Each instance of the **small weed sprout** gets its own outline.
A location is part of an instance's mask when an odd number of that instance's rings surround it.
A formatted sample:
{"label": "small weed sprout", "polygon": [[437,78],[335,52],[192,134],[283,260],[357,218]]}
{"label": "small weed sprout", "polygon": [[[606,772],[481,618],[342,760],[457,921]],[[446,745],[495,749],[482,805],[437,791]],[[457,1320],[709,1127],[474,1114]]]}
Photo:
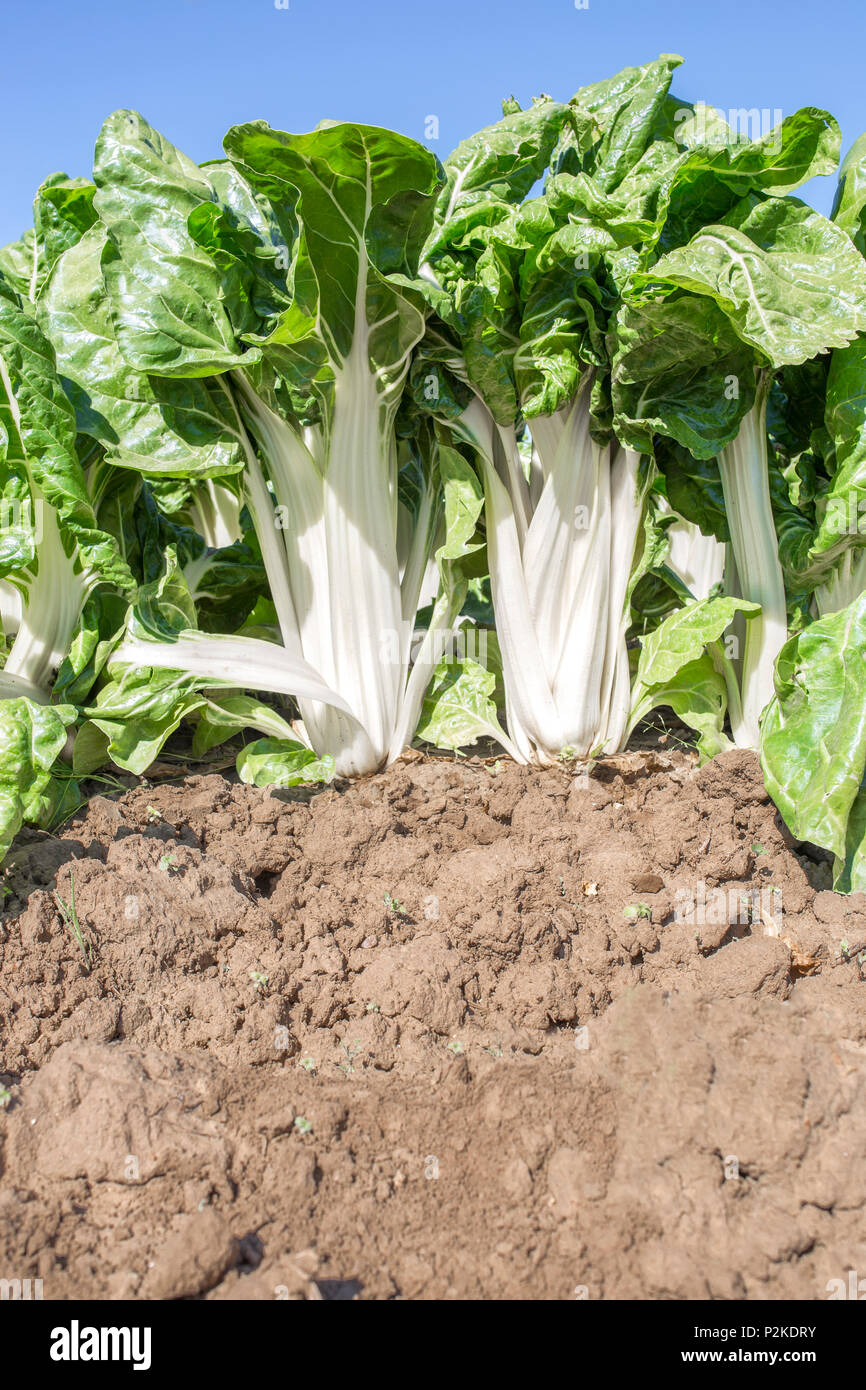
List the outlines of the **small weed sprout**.
{"label": "small weed sprout", "polygon": [[859,966],[863,966],[866,961],[866,947],[860,946],[852,948],[847,938],[843,938],[840,944],[840,956],[846,961],[856,957]]}
{"label": "small weed sprout", "polygon": [[299,1115],[294,1118],[294,1126],[297,1132],[302,1135],[306,1135],[312,1132],[313,1126],[311,1120]]}
{"label": "small weed sprout", "polygon": [[665,747],[670,743],[676,749],[688,752],[694,749],[694,742],[678,736],[675,731],[667,726],[663,717],[659,716],[658,721],[647,720],[645,726],[648,732],[652,732],[658,735],[657,741],[660,746]]}
{"label": "small weed sprout", "polygon": [[0,1109],[6,1109],[10,1104],[12,1097],[11,1091],[4,1086],[0,1085]]}
{"label": "small weed sprout", "polygon": [[172,854],[165,854],[160,857],[158,865],[160,871],[167,873],[171,873],[176,868],[177,862],[176,856]]}
{"label": "small weed sprout", "polygon": [[396,899],[390,893],[386,892],[383,899],[385,905],[388,910],[396,915],[405,916],[405,907]]}
{"label": "small weed sprout", "polygon": [[630,920],[643,919],[651,919],[652,910],[646,903],[639,903],[637,904],[630,904],[623,909],[623,917]]}
{"label": "small weed sprout", "polygon": [[297,1065],[309,1073],[315,1072],[316,1068],[315,1060],[311,1057],[307,1057],[300,1059]]}
{"label": "small weed sprout", "polygon": [[264,989],[268,983],[268,974],[260,970],[250,970],[249,976],[256,990]]}
{"label": "small weed sprout", "polygon": [[350,1044],[342,1041],[340,1045],[346,1056],[347,1062],[335,1064],[348,1076],[354,1073],[355,1069],[353,1064],[354,1060],[361,1048],[361,1044],[359,1040],[355,1040]]}
{"label": "small weed sprout", "polygon": [[464,1050],[463,1045],[458,1039],[447,1043],[447,1049],[453,1053],[456,1056],[462,1055]]}
{"label": "small weed sprout", "polygon": [[85,969],[88,973],[92,970],[93,958],[93,947],[85,938],[79,921],[75,904],[75,897],[74,878],[70,872],[70,903],[66,902],[59,894],[55,892],[55,898],[66,926],[80,947],[84,960]]}
{"label": "small weed sprout", "polygon": [[371,1001],[366,1004],[366,1013],[374,1013],[378,1014],[380,1012],[380,1008],[379,1004]]}

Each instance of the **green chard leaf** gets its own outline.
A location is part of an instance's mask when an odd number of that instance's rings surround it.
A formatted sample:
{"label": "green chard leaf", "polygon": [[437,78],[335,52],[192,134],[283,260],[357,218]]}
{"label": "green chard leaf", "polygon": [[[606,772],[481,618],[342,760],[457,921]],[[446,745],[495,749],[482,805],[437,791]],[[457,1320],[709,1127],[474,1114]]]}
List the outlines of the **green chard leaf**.
{"label": "green chard leaf", "polygon": [[764,716],[761,755],[766,784],[791,833],[833,852],[835,859],[835,884],[839,891],[866,890],[866,817],[864,813],[864,780],[866,776],[866,596],[864,592],[847,608],[823,618],[789,640],[779,655],[776,671],[776,696]]}
{"label": "green chard leaf", "polygon": [[263,738],[248,745],[237,755],[237,771],[242,782],[260,787],[291,787],[330,781],[334,775],[334,760],[327,756],[321,758],[298,742],[287,739]]}
{"label": "green chard leaf", "polygon": [[73,707],[66,705],[42,706],[24,698],[0,699],[0,860],[5,856],[14,837],[26,818],[39,818],[39,799],[47,792],[55,763],[67,740],[67,727],[75,721],[76,713]]}
{"label": "green chard leaf", "polygon": [[475,744],[479,738],[490,738],[506,747],[511,746],[499,722],[494,695],[497,684],[497,674],[469,658],[444,657],[437,667],[423,704],[417,737],[438,747],[456,751]]}
{"label": "green chard leaf", "polygon": [[730,597],[715,597],[689,602],[671,614],[643,640],[632,695],[632,706],[629,725],[632,729],[655,708],[666,705],[700,734],[699,747],[702,757],[712,757],[731,746],[722,729],[729,698],[737,699],[735,683],[721,644],[721,638],[739,612],[747,618],[760,614],[759,605]]}

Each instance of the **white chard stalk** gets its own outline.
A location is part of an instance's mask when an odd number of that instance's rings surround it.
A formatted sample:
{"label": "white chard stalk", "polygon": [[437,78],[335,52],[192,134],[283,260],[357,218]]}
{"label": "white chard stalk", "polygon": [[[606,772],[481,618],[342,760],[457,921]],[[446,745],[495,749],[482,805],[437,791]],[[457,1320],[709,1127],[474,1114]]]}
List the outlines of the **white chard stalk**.
{"label": "white chard stalk", "polygon": [[485,488],[489,567],[504,671],[508,730],[522,760],[549,764],[566,754],[584,757],[597,750],[617,751],[626,736],[631,695],[625,636],[629,621],[628,588],[644,504],[638,478],[640,456],[632,451],[598,445],[591,436],[586,378],[573,403],[555,415],[531,421],[535,468],[527,485],[515,446],[511,460],[503,455],[500,432],[483,404],[476,398],[456,423],[456,430],[479,452]]}
{"label": "white chard stalk", "polygon": [[744,599],[761,605],[761,613],[747,624],[741,662],[741,711],[731,710],[732,732],[737,746],[755,748],[759,747],[761,715],[774,694],[774,670],[776,659],[787,638],[787,615],[784,582],[770,498],[766,420],[767,385],[762,382],[754,405],[743,419],[737,438],[720,452],[719,463],[739,592]]}

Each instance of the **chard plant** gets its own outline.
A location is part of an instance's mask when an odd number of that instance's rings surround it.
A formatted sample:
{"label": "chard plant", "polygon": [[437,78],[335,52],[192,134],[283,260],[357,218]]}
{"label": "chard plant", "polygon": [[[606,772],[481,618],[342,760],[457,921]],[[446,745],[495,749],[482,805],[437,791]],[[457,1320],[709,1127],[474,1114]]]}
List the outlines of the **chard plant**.
{"label": "chard plant", "polygon": [[[559,120],[550,173],[540,197],[520,202],[539,166],[553,114],[544,100],[481,133],[452,155],[426,257],[442,327],[428,329],[427,358],[453,377],[439,412],[453,434],[471,445],[480,460],[491,584],[504,672],[509,734],[521,757],[548,763],[568,748],[582,755],[618,749],[655,702],[669,704],[699,731],[706,754],[728,745],[722,726],[728,712],[735,743],[758,747],[760,714],[772,696],[773,663],[787,635],[786,597],[770,502],[765,409],[770,371],[850,342],[863,324],[863,269],[847,235],[787,195],[798,183],[836,166],[839,130],[824,111],[798,112],[762,141],[706,140],[706,123],[697,112],[673,125],[684,108],[668,95],[676,58],[667,57],[578,92]],[[660,439],[718,470],[729,549],[724,605],[708,593],[644,647],[634,685],[626,641],[635,589],[646,571],[662,562],[670,541],[650,498]],[[734,621],[742,626],[743,657],[731,661],[721,638]],[[680,485],[688,519],[700,519],[700,504]],[[803,299],[809,326],[791,315],[791,295]],[[526,425],[533,447],[525,462],[516,441]],[[842,270],[843,282],[833,305],[827,302],[830,282]],[[707,206],[721,220],[704,227]]]}
{"label": "chard plant", "polygon": [[[447,633],[456,615],[447,584],[413,662],[415,616],[428,598],[430,565],[445,515],[437,457],[415,451],[409,487],[402,476],[406,453],[396,433],[396,417],[413,350],[424,331],[427,307],[417,279],[418,259],[440,181],[436,159],[412,140],[372,127],[330,124],[306,136],[285,135],[259,123],[234,128],[225,139],[227,160],[199,169],[132,112],[120,112],[106,124],[97,146],[94,204],[100,220],[58,266],[44,298],[64,367],[82,391],[93,392],[95,337],[105,375],[94,407],[102,414],[101,434],[114,433],[113,462],[171,476],[236,477],[253,524],[279,633],[278,641],[169,624],[157,634],[134,622],[113,661],[139,673],[169,667],[214,690],[235,685],[297,698],[301,718],[293,726],[302,744],[343,774],[371,772],[399,754],[413,735],[436,658],[436,637]],[[286,757],[296,760],[300,743],[287,740]],[[451,534],[448,563],[462,546]]]}
{"label": "chard plant", "polygon": [[89,638],[102,618],[122,613],[134,583],[113,536],[100,528],[81,461],[74,413],[57,372],[52,348],[32,316],[29,304],[0,273],[0,507],[2,524],[0,605],[5,649],[0,681],[0,853],[4,853],[23,819],[45,824],[74,791],[57,763],[71,736],[66,732],[76,719],[75,702],[90,685],[108,654]]}

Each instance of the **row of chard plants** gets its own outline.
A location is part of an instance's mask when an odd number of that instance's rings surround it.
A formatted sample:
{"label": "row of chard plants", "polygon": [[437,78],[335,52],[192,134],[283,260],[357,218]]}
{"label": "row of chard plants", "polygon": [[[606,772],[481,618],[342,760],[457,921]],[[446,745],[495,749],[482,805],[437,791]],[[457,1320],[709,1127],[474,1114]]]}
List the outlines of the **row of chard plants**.
{"label": "row of chard plants", "polygon": [[[669,92],[678,57],[667,56],[580,89],[570,100],[505,101],[502,118],[460,144],[443,164],[422,143],[384,128],[325,121],[311,133],[285,134],[258,120],[230,129],[221,158],[197,165],[132,110],[110,115],[97,139],[92,180],[52,174],[37,190],[32,229],[0,251],[0,598],[0,853],[25,821],[51,828],[79,806],[88,780],[111,768],[143,774],[184,724],[194,758],[234,739],[243,781],[284,785],[375,772],[417,741],[459,751],[491,738],[519,762],[585,761],[623,748],[639,721],[665,707],[693,730],[702,759],[736,746],[760,751],[768,788],[794,835],[833,852],[837,889],[866,888],[866,137],[840,165],[840,130],[828,112],[806,107],[754,140]],[[839,177],[832,217],[825,218],[793,193],[816,174]]]}

